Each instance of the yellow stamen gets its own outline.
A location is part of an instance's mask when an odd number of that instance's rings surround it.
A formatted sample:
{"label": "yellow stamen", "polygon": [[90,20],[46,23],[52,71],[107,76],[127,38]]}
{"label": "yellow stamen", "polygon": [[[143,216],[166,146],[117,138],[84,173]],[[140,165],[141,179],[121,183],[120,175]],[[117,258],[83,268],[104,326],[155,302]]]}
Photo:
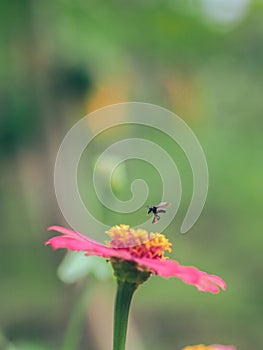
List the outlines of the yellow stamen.
{"label": "yellow stamen", "polygon": [[172,245],[164,235],[160,233],[154,233],[152,232],[148,233],[148,231],[141,229],[133,229],[126,225],[121,224],[120,226],[115,226],[106,232],[112,240],[106,243],[112,248],[123,248],[128,250],[136,257],[140,258],[145,257],[153,259],[165,259],[164,255],[165,251],[171,252],[171,245]]}

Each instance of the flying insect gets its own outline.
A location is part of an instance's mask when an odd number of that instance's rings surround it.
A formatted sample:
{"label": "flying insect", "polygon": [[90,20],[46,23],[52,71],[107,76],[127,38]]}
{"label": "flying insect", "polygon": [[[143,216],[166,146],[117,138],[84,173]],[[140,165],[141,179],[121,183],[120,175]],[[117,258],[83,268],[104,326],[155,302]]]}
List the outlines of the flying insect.
{"label": "flying insect", "polygon": [[159,213],[164,213],[167,211],[162,208],[164,208],[170,205],[171,204],[166,202],[162,202],[155,206],[147,206],[148,208],[148,212],[147,214],[153,213],[154,217],[152,222],[153,224],[158,222],[160,219]]}

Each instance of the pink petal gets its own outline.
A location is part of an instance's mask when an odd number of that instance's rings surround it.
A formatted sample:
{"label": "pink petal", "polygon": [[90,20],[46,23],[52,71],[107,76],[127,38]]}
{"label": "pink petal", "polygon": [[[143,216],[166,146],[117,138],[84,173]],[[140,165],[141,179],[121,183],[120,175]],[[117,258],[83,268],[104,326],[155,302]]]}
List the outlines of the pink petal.
{"label": "pink petal", "polygon": [[236,350],[236,347],[231,345],[227,345],[213,344],[214,345],[209,345],[216,350]]}
{"label": "pink petal", "polygon": [[85,251],[87,255],[94,255],[101,256],[107,258],[114,256],[119,258],[126,259],[131,259],[131,254],[127,251],[120,249],[115,249],[109,248],[102,244],[91,239],[86,236],[72,230],[67,229],[59,226],[52,226],[47,229],[50,230],[54,230],[59,232],[63,234],[62,236],[56,236],[50,239],[45,243],[46,245],[50,244],[53,249],[66,248],[70,250],[77,251]]}
{"label": "pink petal", "polygon": [[196,268],[192,267],[184,266],[180,265],[177,261],[173,260],[161,260],[145,258],[141,258],[143,259],[136,259],[137,263],[142,266],[146,266],[151,269],[159,275],[163,277],[177,277],[183,280],[184,282],[189,283],[197,283],[199,280],[199,272]]}
{"label": "pink petal", "polygon": [[[62,237],[70,237],[80,242],[84,242],[87,244],[89,243],[93,245],[100,246],[105,246],[98,242],[91,239],[84,235],[72,230],[59,226],[51,226],[47,228],[49,231],[52,230],[62,233],[64,236]],[[49,241],[45,243],[49,245]],[[81,250],[83,250],[82,248]]]}
{"label": "pink petal", "polygon": [[215,294],[219,292],[219,287],[225,290],[226,286],[225,282],[219,277],[214,275],[210,275],[197,269],[197,268],[189,266],[182,266],[177,262],[173,260],[160,260],[141,258],[143,259],[136,258],[132,259],[137,262],[138,265],[145,266],[152,270],[157,274],[163,277],[176,277],[188,284],[194,285],[201,291],[210,292]]}
{"label": "pink petal", "polygon": [[204,272],[201,272],[200,270],[201,275],[199,276],[201,277],[200,280],[198,287],[197,285],[198,290],[207,292],[207,291],[211,292],[215,294],[219,292],[220,291],[219,286],[222,290],[226,290],[226,284],[224,280],[219,277],[215,275],[210,275]]}

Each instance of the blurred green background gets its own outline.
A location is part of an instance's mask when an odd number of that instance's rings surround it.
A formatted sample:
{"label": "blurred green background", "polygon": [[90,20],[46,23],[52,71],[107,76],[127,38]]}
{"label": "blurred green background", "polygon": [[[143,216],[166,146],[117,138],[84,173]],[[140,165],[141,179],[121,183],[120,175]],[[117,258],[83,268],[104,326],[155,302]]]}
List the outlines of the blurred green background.
{"label": "blurred green background", "polygon": [[[167,231],[175,249],[170,256],[187,265],[194,265],[207,272],[217,274],[227,280],[228,290],[217,295],[207,295],[174,279],[152,278],[138,290],[133,301],[127,348],[139,350],[180,349],[188,344],[211,343],[235,344],[238,350],[263,349],[262,316],[262,227],[263,164],[262,160],[263,98],[263,1],[242,0],[236,1],[195,0],[110,1],[58,0],[51,2],[27,0],[10,0],[1,2],[0,19],[0,98],[1,104],[0,127],[0,219],[1,225],[0,248],[0,350],[58,349],[62,344],[75,304],[79,301],[77,320],[84,319],[79,333],[73,329],[68,341],[80,345],[70,349],[110,350],[113,304],[115,288],[112,278],[105,279],[90,275],[73,284],[66,284],[57,276],[57,269],[66,251],[54,252],[42,244],[49,237],[45,228],[52,224],[68,225],[63,219],[56,201],[53,185],[53,169],[58,148],[65,134],[74,123],[89,112],[112,103],[131,101],[149,102],[170,109],[184,119],[196,134],[206,153],[210,177],[208,198],[202,216],[187,235],[180,235],[178,230],[191,196],[191,171],[186,169],[184,157],[179,161],[180,173],[186,172],[182,205],[176,218]],[[127,185],[140,168],[135,164],[127,164],[125,183],[115,190],[122,200],[127,198]],[[149,184],[151,197],[147,201],[154,198],[159,179],[156,173]],[[100,208],[100,216],[110,221],[110,214]],[[139,128],[132,131],[131,135],[143,135],[143,130]],[[152,170],[148,168],[143,173],[149,176]],[[120,217],[116,224],[124,221]]]}

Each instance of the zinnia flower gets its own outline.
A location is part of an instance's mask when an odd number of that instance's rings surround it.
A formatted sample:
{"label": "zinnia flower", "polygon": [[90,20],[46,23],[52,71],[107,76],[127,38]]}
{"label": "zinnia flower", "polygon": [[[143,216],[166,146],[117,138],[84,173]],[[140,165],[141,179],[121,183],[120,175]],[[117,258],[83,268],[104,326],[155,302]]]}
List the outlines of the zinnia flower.
{"label": "zinnia flower", "polygon": [[183,350],[236,350],[236,348],[234,346],[230,345],[223,345],[215,344],[207,346],[200,344],[201,345],[192,346],[188,346],[182,349]]}
{"label": "zinnia flower", "polygon": [[[56,236],[48,240],[45,244],[50,244],[54,249],[65,248],[75,251],[84,251],[86,256],[90,256],[94,255],[106,258],[111,262],[117,281],[117,292],[115,301],[114,316],[114,325],[113,350],[125,350],[126,335],[130,305],[133,295],[138,286],[144,282],[153,274],[159,275],[163,277],[176,277],[188,284],[195,285],[201,291],[214,293],[218,293],[220,289],[226,290],[226,284],[220,277],[203,272],[192,266],[182,266],[176,261],[167,259],[169,258],[164,256],[166,251],[171,252],[171,244],[163,234],[148,232],[142,229],[132,229],[127,225],[113,226],[107,233],[111,239],[104,245],[89,238],[77,232],[58,226],[49,227],[49,230],[54,230],[63,234],[60,236]],[[217,348],[212,348],[209,350],[214,350]]]}
{"label": "zinnia flower", "polygon": [[157,233],[149,233],[145,230],[141,229],[132,229],[127,225],[113,226],[107,233],[112,240],[104,245],[91,239],[86,236],[72,230],[58,226],[52,226],[48,228],[63,234],[60,236],[56,236],[48,240],[45,244],[50,244],[54,249],[65,248],[75,251],[84,251],[87,256],[95,255],[109,259],[114,269],[117,279],[120,279],[135,282],[139,285],[147,279],[152,273],[164,277],[176,277],[188,284],[196,286],[199,291],[210,292],[216,294],[221,290],[226,290],[226,284],[220,277],[203,272],[192,266],[183,266],[174,260],[170,260],[164,255],[166,251],[171,252],[171,244],[163,234]]}

